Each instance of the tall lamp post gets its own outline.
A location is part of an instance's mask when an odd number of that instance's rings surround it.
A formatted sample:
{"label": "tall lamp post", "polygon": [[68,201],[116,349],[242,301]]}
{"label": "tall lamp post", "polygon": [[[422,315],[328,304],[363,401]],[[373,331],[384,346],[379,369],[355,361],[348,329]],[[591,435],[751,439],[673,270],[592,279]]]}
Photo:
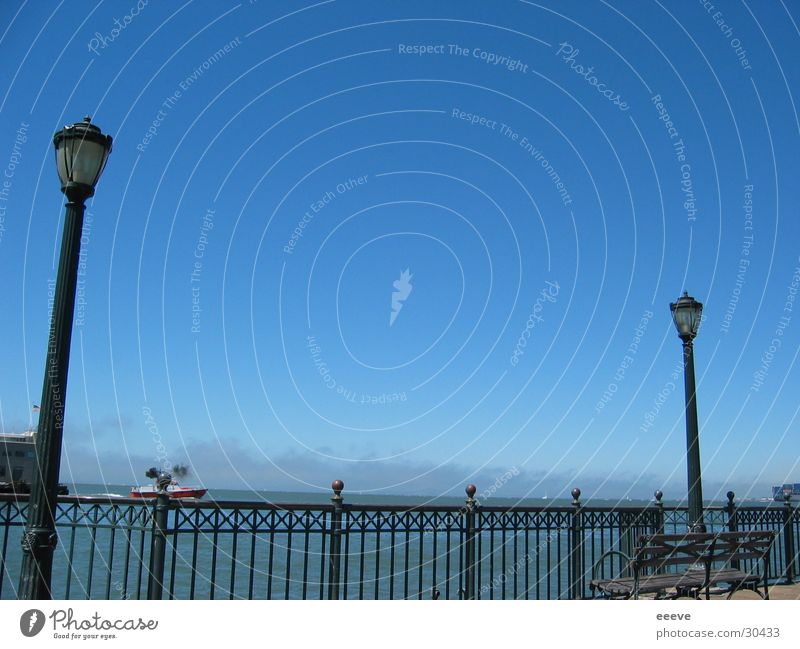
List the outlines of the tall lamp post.
{"label": "tall lamp post", "polygon": [[673,319],[683,346],[686,409],[685,414],[687,438],[688,509],[688,522],[690,531],[704,532],[703,509],[698,422],[696,399],[695,374],[693,352],[693,341],[697,334],[701,320],[703,305],[685,292],[676,302],[670,304]]}
{"label": "tall lamp post", "polygon": [[65,401],[78,265],[86,198],[93,196],[95,186],[104,168],[112,146],[112,137],[105,135],[87,117],[81,122],[65,127],[54,135],[56,163],[62,191],[67,198],[65,218],[53,310],[51,317],[36,445],[36,469],[33,475],[26,527],[22,540],[23,558],[18,595],[20,599],[50,599],[53,555],[57,540],[55,514],[64,418]]}

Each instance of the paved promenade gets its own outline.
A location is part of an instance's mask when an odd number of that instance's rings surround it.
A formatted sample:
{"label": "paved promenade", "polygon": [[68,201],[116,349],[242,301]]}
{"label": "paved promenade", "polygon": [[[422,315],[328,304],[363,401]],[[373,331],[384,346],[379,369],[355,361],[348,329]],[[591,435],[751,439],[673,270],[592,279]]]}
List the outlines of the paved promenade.
{"label": "paved promenade", "polygon": [[[770,600],[800,600],[800,583],[796,583],[792,585],[774,585],[769,588]],[[740,590],[733,595],[732,600],[761,600],[760,595],[748,590]],[[711,600],[724,600],[728,597],[724,595],[712,595]],[[641,599],[652,599],[653,595],[649,595]],[[691,598],[677,598],[680,599],[692,599]]]}
{"label": "paved promenade", "polygon": [[[800,600],[800,584],[796,583],[792,585],[777,585],[770,587],[769,592],[770,598],[776,600]],[[760,599],[758,595],[752,592],[746,591],[737,591],[732,598],[733,600]]]}

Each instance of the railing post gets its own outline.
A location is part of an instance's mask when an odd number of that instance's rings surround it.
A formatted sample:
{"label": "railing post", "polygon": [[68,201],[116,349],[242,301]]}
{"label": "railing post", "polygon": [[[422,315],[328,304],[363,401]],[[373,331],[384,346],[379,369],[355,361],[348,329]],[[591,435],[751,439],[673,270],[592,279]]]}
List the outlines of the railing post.
{"label": "railing post", "polygon": [[794,509],[791,504],[791,498],[792,494],[789,492],[784,492],[783,525],[784,549],[784,554],[786,565],[784,576],[785,576],[784,584],[789,585],[794,584],[795,552],[794,541],[793,518]]}
{"label": "railing post", "polygon": [[[725,508],[728,516],[727,527],[730,532],[736,532],[738,527],[738,515],[736,506],[734,501],[735,497],[735,493],[732,491],[728,491],[726,495],[728,501]],[[731,561],[731,568],[738,570],[740,569],[740,562],[735,559]]]}
{"label": "railing post", "polygon": [[654,492],[656,511],[656,519],[655,534],[664,534],[665,527],[664,510],[664,505],[662,501],[663,493],[660,489]]}
{"label": "railing post", "polygon": [[733,491],[729,491],[726,495],[728,500],[726,507],[728,518],[727,526],[729,531],[733,532],[737,531],[738,523],[738,515],[736,506],[734,501],[735,497],[735,493]]}
{"label": "railing post", "polygon": [[582,518],[580,498],[581,492],[579,488],[575,488],[571,491],[573,498],[572,504],[571,527],[570,557],[571,575],[569,590],[569,598],[574,600],[583,598],[582,589],[583,566],[582,547]]}
{"label": "railing post", "polygon": [[168,523],[169,495],[166,490],[172,479],[169,474],[161,473],[158,478],[158,491],[153,516],[154,522],[152,536],[148,581],[148,592],[147,599],[152,600],[161,600],[163,596],[163,582],[166,552],[166,531]]}
{"label": "railing post", "polygon": [[471,600],[475,600],[475,573],[476,561],[475,542],[476,528],[475,524],[476,510],[476,502],[474,498],[477,488],[474,484],[470,484],[465,489],[467,496],[465,514],[465,568],[464,587],[465,599]]}
{"label": "railing post", "polygon": [[345,485],[342,480],[334,480],[331,486],[334,494],[331,498],[333,509],[331,518],[329,560],[329,572],[328,595],[328,600],[338,600],[340,596],[341,539],[341,533],[343,509],[343,498],[341,493]]}

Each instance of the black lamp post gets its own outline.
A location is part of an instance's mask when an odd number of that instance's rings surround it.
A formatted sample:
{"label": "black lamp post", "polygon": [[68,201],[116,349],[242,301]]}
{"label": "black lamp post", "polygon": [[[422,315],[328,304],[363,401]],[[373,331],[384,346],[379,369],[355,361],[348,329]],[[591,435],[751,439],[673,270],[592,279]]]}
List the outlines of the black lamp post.
{"label": "black lamp post", "polygon": [[698,423],[693,352],[693,340],[697,334],[701,321],[703,305],[685,292],[682,296],[670,306],[674,322],[683,345],[686,410],[688,497],[688,522],[690,531],[705,532],[703,518],[703,499],[702,494]]}
{"label": "black lamp post", "polygon": [[105,135],[86,117],[83,122],[66,126],[54,136],[57,169],[62,191],[68,198],[53,309],[51,318],[36,444],[36,467],[32,481],[26,528],[22,539],[23,559],[18,597],[22,599],[51,599],[50,590],[53,554],[57,539],[54,516],[57,503],[57,490],[64,418],[66,389],[81,235],[86,199],[93,195],[95,186],[103,170],[112,146],[112,137]]}

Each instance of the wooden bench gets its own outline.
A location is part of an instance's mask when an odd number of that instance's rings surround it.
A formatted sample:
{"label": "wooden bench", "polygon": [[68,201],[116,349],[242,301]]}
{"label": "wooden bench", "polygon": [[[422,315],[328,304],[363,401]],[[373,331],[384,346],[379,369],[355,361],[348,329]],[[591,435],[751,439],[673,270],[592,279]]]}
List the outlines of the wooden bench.
{"label": "wooden bench", "polygon": [[[713,588],[725,583],[728,587],[713,593],[728,593],[728,599],[738,590],[744,588],[752,590],[764,599],[768,599],[769,555],[776,532],[768,531],[738,531],[734,532],[641,535],[631,557],[617,550],[607,551],[594,566],[590,586],[592,597],[601,596],[608,598],[638,599],[641,594],[655,594],[656,598],[699,597],[703,591],[709,600]],[[626,559],[625,571],[632,575],[606,579],[596,577],[603,560],[612,555],[618,555]],[[749,560],[752,567],[748,572],[740,568]]]}

